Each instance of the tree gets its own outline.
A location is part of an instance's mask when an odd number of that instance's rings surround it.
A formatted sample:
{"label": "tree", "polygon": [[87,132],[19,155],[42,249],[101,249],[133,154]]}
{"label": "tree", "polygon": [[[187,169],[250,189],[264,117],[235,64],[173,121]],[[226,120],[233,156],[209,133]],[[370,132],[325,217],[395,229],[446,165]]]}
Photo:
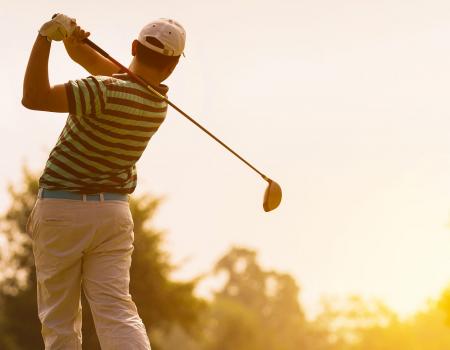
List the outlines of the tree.
{"label": "tree", "polygon": [[31,242],[25,233],[27,220],[33,207],[38,189],[38,180],[28,169],[24,168],[23,173],[24,182],[19,190],[10,185],[8,189],[11,199],[11,205],[6,214],[1,217],[0,225],[3,235],[6,239],[6,245],[2,250],[0,257],[2,271],[8,271],[0,278],[0,302],[1,306],[0,325],[0,349],[10,350],[23,349],[36,349],[43,348],[39,320],[37,316],[36,293],[36,277],[32,252]]}
{"label": "tree", "polygon": [[439,301],[430,301],[427,308],[404,320],[401,320],[381,302],[376,300],[366,300],[358,296],[351,296],[340,300],[336,299],[328,300],[324,303],[325,307],[319,319],[330,331],[332,335],[332,345],[329,350],[391,350],[405,349],[424,350],[438,350],[450,348],[450,333],[445,321],[445,312],[441,309],[445,304],[446,295],[445,291]]}
{"label": "tree", "polygon": [[351,295],[341,298],[322,298],[322,311],[315,321],[330,331],[329,339],[332,349],[341,350],[353,349],[353,347],[361,342],[363,337],[371,331],[376,331],[390,325],[393,326],[398,323],[398,318],[385,304],[378,300],[367,300],[357,295]]}
{"label": "tree", "polygon": [[226,282],[221,290],[216,293],[209,316],[205,349],[210,350],[258,350],[262,349],[271,350],[326,349],[327,343],[322,330],[312,327],[305,318],[304,313],[298,301],[299,288],[295,281],[290,275],[273,271],[267,271],[262,269],[257,260],[257,252],[248,249],[234,247],[216,263],[215,274],[221,273],[226,276]]}
{"label": "tree", "polygon": [[[171,281],[170,275],[175,268],[170,262],[170,256],[162,247],[165,233],[152,227],[151,221],[162,200],[145,195],[130,201],[130,207],[134,221],[135,243],[131,271],[130,291],[148,330],[163,333],[168,332],[175,324],[189,334],[194,334],[198,318],[206,306],[205,302],[194,296],[193,291],[197,283],[196,279],[186,282]],[[30,238],[25,234],[27,219],[35,202],[38,186],[37,177],[24,168],[24,181],[20,189],[10,186],[11,205],[1,220],[2,234],[6,241],[6,247],[0,257],[0,266],[8,267],[10,272],[0,276],[0,349],[10,350],[23,349],[44,349],[40,332],[40,324],[37,317],[36,294],[36,278]],[[83,304],[83,347],[90,350],[100,349],[87,303]],[[152,341],[152,349],[156,350],[160,347],[157,341]]]}

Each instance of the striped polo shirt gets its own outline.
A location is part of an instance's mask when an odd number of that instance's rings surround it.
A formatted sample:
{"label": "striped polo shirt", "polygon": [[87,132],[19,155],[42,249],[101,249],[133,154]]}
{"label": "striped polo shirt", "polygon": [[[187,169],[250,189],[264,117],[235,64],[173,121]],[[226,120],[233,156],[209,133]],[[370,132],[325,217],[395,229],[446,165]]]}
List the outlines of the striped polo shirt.
{"label": "striped polo shirt", "polygon": [[[63,190],[89,194],[102,192],[133,193],[137,183],[136,163],[141,156],[151,138],[164,120],[167,112],[167,103],[157,97],[144,87],[134,82],[125,74],[116,74],[112,77],[100,76],[91,76],[85,79],[70,81],[66,84],[69,107],[69,116],[56,144],[50,154],[43,174],[38,182],[41,188]],[[161,94],[166,95],[168,88],[161,84],[157,89]]]}

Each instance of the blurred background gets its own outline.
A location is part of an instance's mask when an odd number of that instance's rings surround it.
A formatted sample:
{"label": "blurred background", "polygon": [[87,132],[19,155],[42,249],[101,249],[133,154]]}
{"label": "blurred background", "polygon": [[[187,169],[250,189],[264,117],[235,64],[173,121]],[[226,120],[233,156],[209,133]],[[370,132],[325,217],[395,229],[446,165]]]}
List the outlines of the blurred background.
{"label": "blurred background", "polygon": [[[450,280],[450,110],[447,93],[450,76],[450,2],[436,0],[316,1],[170,1],[155,3],[144,1],[0,1],[0,28],[3,33],[2,67],[0,137],[0,267],[0,349],[39,349],[40,343],[34,300],[34,278],[30,243],[24,231],[25,220],[33,204],[37,180],[65,122],[67,115],[30,111],[21,106],[22,82],[28,57],[39,27],[57,11],[76,18],[79,25],[91,32],[91,39],[126,66],[131,60],[131,43],[144,24],[158,17],[172,17],[183,24],[187,32],[186,55],[168,81],[169,98],[283,187],[284,197],[280,208],[268,214],[261,209],[265,182],[173,110],[169,110],[167,118],[138,164],[139,183],[133,203],[137,224],[134,273],[145,274],[149,279],[132,282],[132,289],[156,349],[198,349],[450,349],[450,334],[446,319],[450,306],[448,287]],[[53,43],[49,67],[51,83],[57,84],[89,75],[68,58],[61,43]],[[96,349],[95,332],[86,312],[84,349]]]}

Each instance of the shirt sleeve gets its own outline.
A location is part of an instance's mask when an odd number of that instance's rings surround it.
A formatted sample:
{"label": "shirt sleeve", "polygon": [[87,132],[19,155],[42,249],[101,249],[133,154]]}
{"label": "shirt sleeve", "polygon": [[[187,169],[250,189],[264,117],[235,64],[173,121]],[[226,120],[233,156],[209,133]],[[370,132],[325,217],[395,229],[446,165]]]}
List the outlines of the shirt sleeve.
{"label": "shirt sleeve", "polygon": [[98,77],[91,76],[84,79],[76,80],[71,80],[65,84],[68,99],[69,109],[69,113],[79,116],[95,116],[102,113],[105,107],[106,87],[102,79]]}

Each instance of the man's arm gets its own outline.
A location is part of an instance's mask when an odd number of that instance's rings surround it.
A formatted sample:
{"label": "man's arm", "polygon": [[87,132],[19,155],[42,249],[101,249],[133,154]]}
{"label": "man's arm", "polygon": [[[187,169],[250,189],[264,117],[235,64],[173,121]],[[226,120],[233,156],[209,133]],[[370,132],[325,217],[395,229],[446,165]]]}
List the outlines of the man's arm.
{"label": "man's arm", "polygon": [[97,75],[110,76],[115,73],[118,73],[119,69],[118,67],[82,41],[90,35],[90,33],[85,31],[78,26],[77,26],[71,36],[64,40],[64,44],[67,52],[72,59],[86,69],[91,75]]}
{"label": "man's arm", "polygon": [[58,112],[68,112],[68,101],[65,86],[61,85],[50,86],[48,74],[48,62],[51,44],[45,37],[38,34],[31,53],[29,59],[24,79],[22,104],[27,108],[35,110]]}

